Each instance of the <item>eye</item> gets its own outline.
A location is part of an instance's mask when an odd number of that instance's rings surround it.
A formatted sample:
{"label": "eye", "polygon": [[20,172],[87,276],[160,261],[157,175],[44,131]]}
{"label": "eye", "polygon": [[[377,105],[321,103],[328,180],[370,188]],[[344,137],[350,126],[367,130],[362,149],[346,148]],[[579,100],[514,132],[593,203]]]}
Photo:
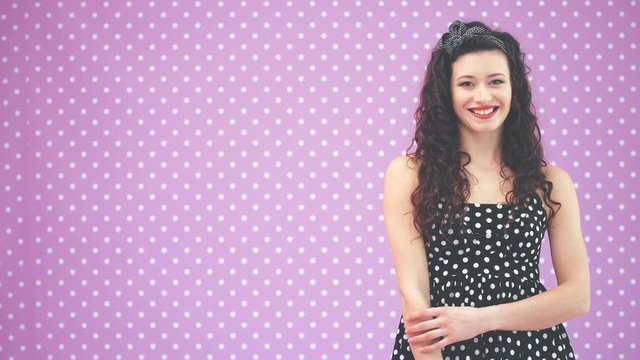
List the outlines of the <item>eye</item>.
{"label": "eye", "polygon": [[491,80],[491,84],[504,84],[505,82],[504,80],[500,79],[496,79],[492,81]]}
{"label": "eye", "polygon": [[459,84],[459,86],[465,87],[472,86],[473,84],[472,82],[468,81],[464,81]]}

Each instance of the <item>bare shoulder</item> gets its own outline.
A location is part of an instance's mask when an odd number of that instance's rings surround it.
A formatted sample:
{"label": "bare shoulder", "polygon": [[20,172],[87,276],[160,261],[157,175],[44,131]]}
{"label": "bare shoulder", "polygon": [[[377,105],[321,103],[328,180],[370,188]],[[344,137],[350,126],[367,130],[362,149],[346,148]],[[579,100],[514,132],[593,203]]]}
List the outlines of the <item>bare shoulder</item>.
{"label": "bare shoulder", "polygon": [[397,156],[390,161],[385,174],[385,179],[389,185],[396,185],[399,187],[405,188],[409,187],[412,189],[417,184],[418,180],[419,161],[409,156]]}
{"label": "bare shoulder", "polygon": [[553,185],[551,196],[553,200],[558,202],[561,204],[553,207],[559,212],[552,222],[560,223],[568,216],[579,216],[579,209],[578,198],[575,185],[569,173],[561,167],[553,165],[547,165],[542,169],[548,181],[550,181]]}
{"label": "bare shoulder", "polygon": [[548,164],[541,169],[545,175],[547,179],[553,183],[554,190],[558,190],[561,192],[567,191],[575,189],[573,181],[569,173],[565,170],[559,166],[555,165]]}

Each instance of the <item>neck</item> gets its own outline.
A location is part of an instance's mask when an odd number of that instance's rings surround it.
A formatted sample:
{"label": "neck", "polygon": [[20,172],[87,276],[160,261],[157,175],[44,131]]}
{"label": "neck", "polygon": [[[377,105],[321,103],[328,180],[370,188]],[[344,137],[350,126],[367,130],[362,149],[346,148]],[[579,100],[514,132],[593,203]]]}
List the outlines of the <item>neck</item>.
{"label": "neck", "polygon": [[478,134],[479,133],[470,134],[464,131],[459,132],[461,149],[471,156],[471,160],[467,167],[472,166],[471,167],[479,169],[493,169],[502,162],[501,141],[501,132],[493,132]]}

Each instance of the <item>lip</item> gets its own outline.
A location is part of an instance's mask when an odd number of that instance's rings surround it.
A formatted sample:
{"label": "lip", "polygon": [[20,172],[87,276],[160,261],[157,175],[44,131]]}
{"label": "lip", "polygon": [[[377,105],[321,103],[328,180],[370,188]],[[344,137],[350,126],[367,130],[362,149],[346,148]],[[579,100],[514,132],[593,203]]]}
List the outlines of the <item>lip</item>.
{"label": "lip", "polygon": [[[482,107],[478,107],[468,108],[469,113],[471,113],[474,117],[485,120],[490,119],[496,114],[500,107],[496,106],[484,106]],[[484,115],[477,114],[472,110],[485,110],[487,109],[495,109],[495,110],[488,114]]]}

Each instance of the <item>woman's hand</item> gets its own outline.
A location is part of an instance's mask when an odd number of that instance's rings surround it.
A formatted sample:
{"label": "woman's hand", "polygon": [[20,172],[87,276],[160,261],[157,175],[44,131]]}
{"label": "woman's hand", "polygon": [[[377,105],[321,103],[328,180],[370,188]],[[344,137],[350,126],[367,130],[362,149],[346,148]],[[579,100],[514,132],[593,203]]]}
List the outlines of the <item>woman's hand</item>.
{"label": "woman's hand", "polygon": [[420,348],[420,352],[429,352],[440,350],[447,345],[472,338],[480,334],[490,330],[489,322],[484,317],[485,312],[481,308],[469,307],[433,307],[410,314],[405,321],[407,336],[412,348]]}

